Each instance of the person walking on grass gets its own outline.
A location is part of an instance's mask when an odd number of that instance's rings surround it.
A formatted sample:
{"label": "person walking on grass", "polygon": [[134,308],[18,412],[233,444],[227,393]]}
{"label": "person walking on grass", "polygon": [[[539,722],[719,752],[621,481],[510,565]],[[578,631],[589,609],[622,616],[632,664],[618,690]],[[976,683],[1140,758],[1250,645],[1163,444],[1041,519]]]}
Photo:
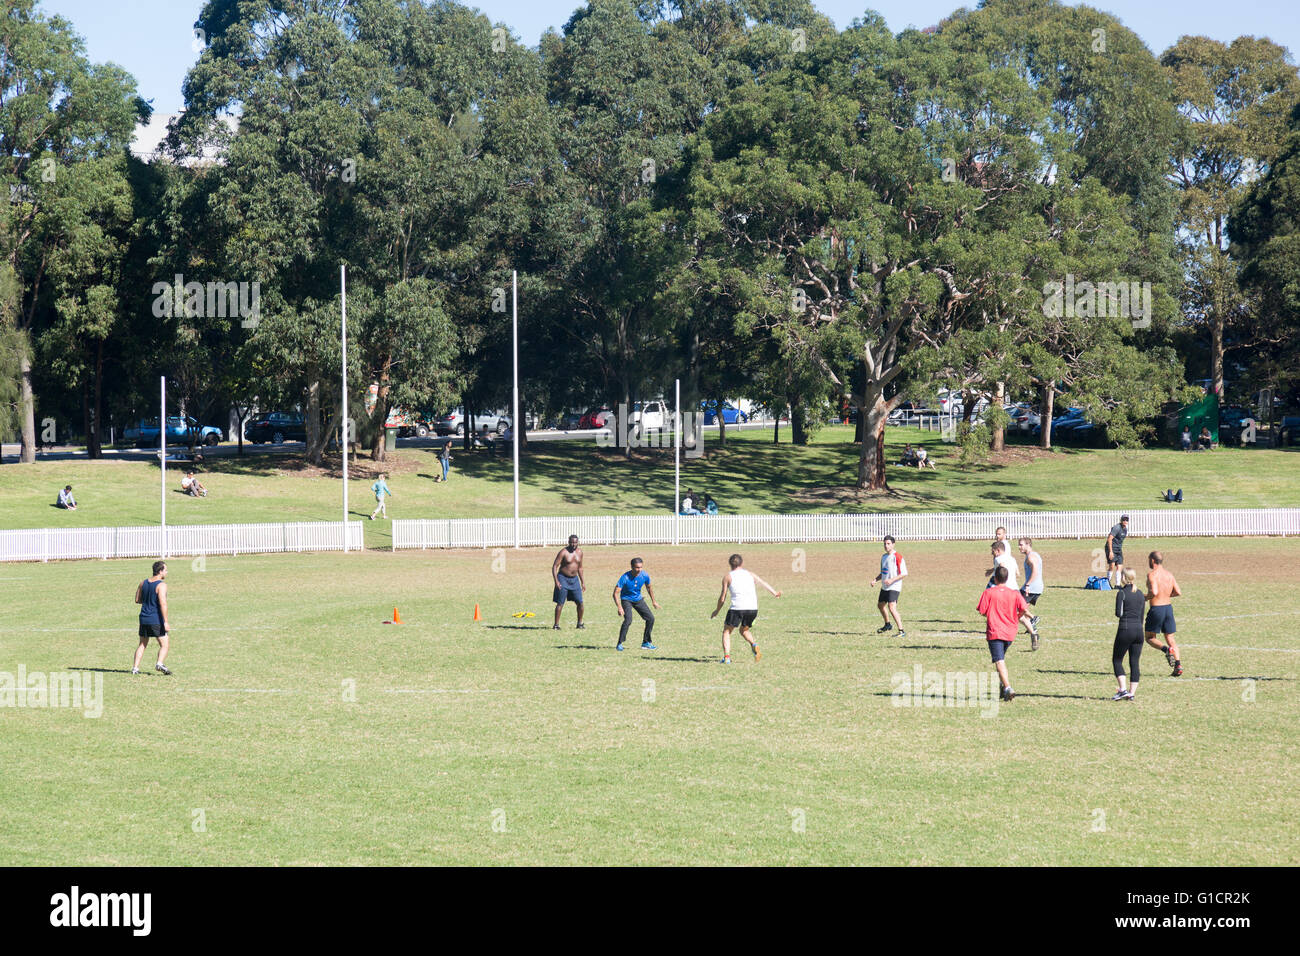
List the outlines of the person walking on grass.
{"label": "person walking on grass", "polygon": [[643,587],[649,595],[650,601],[656,609],[660,607],[655,599],[649,574],[644,573],[644,562],[638,557],[630,561],[630,570],[620,577],[614,588],[613,597],[617,612],[623,620],[615,650],[623,651],[626,637],[632,623],[633,610],[645,621],[641,648],[651,650],[658,649],[652,642],[652,633],[655,617],[640,593]]}
{"label": "person walking on grass", "polygon": [[717,605],[710,618],[715,618],[722,608],[726,598],[730,593],[730,607],[725,618],[722,641],[724,653],[722,664],[731,664],[731,633],[736,627],[740,628],[741,635],[750,645],[755,661],[761,660],[761,655],[756,638],[752,634],[751,627],[758,613],[757,592],[756,585],[761,585],[779,599],[782,594],[758,576],[743,568],[743,557],[739,554],[732,554],[729,558],[730,571],[724,575]]}
{"label": "person walking on grass", "polygon": [[375,495],[377,502],[377,506],[370,516],[370,520],[374,520],[377,515],[382,514],[387,519],[386,505],[385,496],[391,496],[392,494],[386,482],[386,473],[381,473],[376,481],[372,484],[371,488]]}
{"label": "person walking on grass", "polygon": [[583,617],[584,613],[583,592],[585,588],[585,580],[583,574],[583,553],[579,545],[579,537],[575,534],[569,536],[568,545],[559,551],[553,563],[551,575],[554,586],[553,599],[555,606],[553,629],[558,631],[562,609],[567,600],[571,600],[577,605],[577,618],[576,629],[584,629]]}
{"label": "person walking on grass", "polygon": [[884,622],[882,627],[876,633],[886,633],[892,629],[890,614],[897,625],[899,638],[906,637],[898,610],[898,603],[901,592],[902,579],[907,576],[907,568],[903,557],[895,550],[896,540],[892,535],[886,535],[883,539],[884,553],[881,558],[880,573],[873,581],[873,585],[880,582],[880,590],[878,600],[878,609]]}
{"label": "person walking on grass", "polygon": [[1107,576],[1112,587],[1118,588],[1121,584],[1121,577],[1124,560],[1122,550],[1124,541],[1128,532],[1129,515],[1123,515],[1118,523],[1112,527],[1106,539],[1105,550],[1108,571]]}
{"label": "person walking on grass", "polygon": [[1015,693],[1010,684],[1004,656],[1018,633],[1018,622],[1026,612],[1028,606],[1019,591],[1008,585],[1009,576],[1006,566],[998,566],[994,573],[994,586],[984,590],[977,605],[977,611],[986,618],[986,638],[993,663],[997,671],[1001,686],[1000,699],[1010,701],[1014,699]]}
{"label": "person walking on grass", "polygon": [[165,665],[169,649],[170,631],[166,587],[167,565],[160,560],[153,563],[151,576],[139,584],[135,596],[135,603],[140,605],[138,634],[139,642],[134,655],[132,674],[138,676],[141,661],[150,639],[155,637],[160,648],[154,669],[165,675],[170,675],[171,671]]}
{"label": "person walking on grass", "polygon": [[440,451],[438,456],[442,471],[441,478],[435,476],[435,482],[439,481],[444,482],[448,480],[450,464],[452,460],[451,450],[452,446],[451,440],[447,440]]}
{"label": "person walking on grass", "polygon": [[[1019,551],[1024,557],[1025,586],[1020,591],[1027,604],[1036,609],[1036,605],[1044,590],[1042,557],[1032,548],[1032,540],[1028,538],[1020,538],[1018,542]],[[1028,618],[1026,626],[1031,638],[1031,651],[1036,651],[1039,646],[1039,637],[1037,627],[1040,618],[1035,614]]]}
{"label": "person walking on grass", "polygon": [[[1181,596],[1181,591],[1173,575],[1163,565],[1163,554],[1159,551],[1152,551],[1148,558],[1149,568],[1146,599],[1150,604],[1145,623],[1145,641],[1166,655],[1167,663],[1174,669],[1171,676],[1178,677],[1184,673],[1175,636],[1176,628],[1171,602],[1172,598]],[[1166,644],[1162,646],[1158,640],[1158,634],[1163,634]]]}
{"label": "person walking on grass", "polygon": [[[1117,680],[1118,690],[1111,700],[1134,700],[1140,676],[1139,662],[1143,646],[1143,624],[1142,619],[1145,602],[1144,595],[1135,588],[1136,575],[1132,568],[1125,567],[1122,572],[1122,586],[1116,593],[1115,616],[1119,619],[1112,654],[1114,674]],[[1128,654],[1130,675],[1126,678],[1122,660]]]}

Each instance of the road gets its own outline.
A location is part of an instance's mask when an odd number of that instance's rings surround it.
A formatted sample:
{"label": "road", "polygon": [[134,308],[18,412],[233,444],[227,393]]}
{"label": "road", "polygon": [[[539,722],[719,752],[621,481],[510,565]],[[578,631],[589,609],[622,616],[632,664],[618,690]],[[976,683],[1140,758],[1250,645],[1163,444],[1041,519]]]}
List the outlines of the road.
{"label": "road", "polygon": [[[528,442],[568,441],[585,440],[594,442],[602,430],[589,429],[569,431],[549,430],[528,431]],[[114,447],[104,447],[102,456],[107,460],[146,461],[156,460],[158,450]],[[279,454],[289,452],[299,454],[305,449],[304,442],[290,441],[279,445],[269,444],[258,445],[245,441],[244,455]],[[39,451],[37,461],[84,460],[88,457],[84,446],[55,446],[47,451]],[[398,438],[399,448],[437,448],[449,437],[456,443],[463,440],[456,436],[430,437],[424,438]],[[239,451],[237,443],[225,442],[215,446],[204,446],[198,449],[205,459],[235,456]],[[0,444],[0,455],[5,463],[17,463],[22,447],[16,443]],[[771,429],[774,422],[768,421],[726,425],[728,432]],[[704,433],[717,433],[719,429],[717,425],[703,426]],[[169,461],[173,449],[184,454],[188,449],[169,444]],[[788,420],[782,420],[782,426],[788,426]]]}

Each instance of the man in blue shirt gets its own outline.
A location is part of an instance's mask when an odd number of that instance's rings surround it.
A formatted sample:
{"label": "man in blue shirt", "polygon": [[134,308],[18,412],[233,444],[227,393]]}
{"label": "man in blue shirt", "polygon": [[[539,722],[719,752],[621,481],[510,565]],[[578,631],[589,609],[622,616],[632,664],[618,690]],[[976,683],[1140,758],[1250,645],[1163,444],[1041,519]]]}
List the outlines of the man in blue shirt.
{"label": "man in blue shirt", "polygon": [[639,557],[631,560],[630,569],[620,577],[613,592],[613,598],[619,615],[623,620],[616,648],[619,652],[624,650],[624,642],[631,624],[631,613],[634,609],[645,622],[642,649],[658,649],[651,641],[654,617],[641,593],[643,586],[649,595],[654,608],[660,607],[654,597],[649,575],[643,572],[644,562]]}

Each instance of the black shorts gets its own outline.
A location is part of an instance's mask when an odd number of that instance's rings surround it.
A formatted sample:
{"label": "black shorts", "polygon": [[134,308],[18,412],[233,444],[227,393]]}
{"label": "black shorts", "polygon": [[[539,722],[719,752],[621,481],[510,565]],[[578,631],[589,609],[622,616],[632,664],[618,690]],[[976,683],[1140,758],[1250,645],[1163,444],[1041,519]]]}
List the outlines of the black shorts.
{"label": "black shorts", "polygon": [[743,629],[751,627],[758,613],[757,609],[750,610],[728,610],[725,620],[725,626],[729,628],[741,627]]}
{"label": "black shorts", "polygon": [[1035,605],[1041,593],[1028,593],[1022,588],[1020,592],[1027,604],[1031,605]]}
{"label": "black shorts", "polygon": [[1176,628],[1172,605],[1151,606],[1147,614],[1144,628],[1146,633],[1162,633],[1166,635],[1175,634]]}
{"label": "black shorts", "polygon": [[140,621],[138,637],[143,638],[159,638],[166,635],[168,633],[162,624],[147,624]]}
{"label": "black shorts", "polygon": [[1109,559],[1109,563],[1121,567],[1123,566],[1124,562],[1122,551],[1115,551]]}
{"label": "black shorts", "polygon": [[900,595],[900,590],[887,590],[882,588],[879,593],[878,604],[884,604],[897,603]]}

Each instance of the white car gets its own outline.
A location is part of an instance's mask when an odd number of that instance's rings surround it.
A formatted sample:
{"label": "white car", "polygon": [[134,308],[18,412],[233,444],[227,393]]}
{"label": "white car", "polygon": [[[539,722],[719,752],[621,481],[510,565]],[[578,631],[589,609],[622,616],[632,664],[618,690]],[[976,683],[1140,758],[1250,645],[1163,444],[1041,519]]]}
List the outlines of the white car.
{"label": "white car", "polygon": [[642,432],[657,429],[663,429],[670,418],[665,402],[656,400],[647,402],[637,402],[629,415],[629,420],[632,425],[639,426]]}

